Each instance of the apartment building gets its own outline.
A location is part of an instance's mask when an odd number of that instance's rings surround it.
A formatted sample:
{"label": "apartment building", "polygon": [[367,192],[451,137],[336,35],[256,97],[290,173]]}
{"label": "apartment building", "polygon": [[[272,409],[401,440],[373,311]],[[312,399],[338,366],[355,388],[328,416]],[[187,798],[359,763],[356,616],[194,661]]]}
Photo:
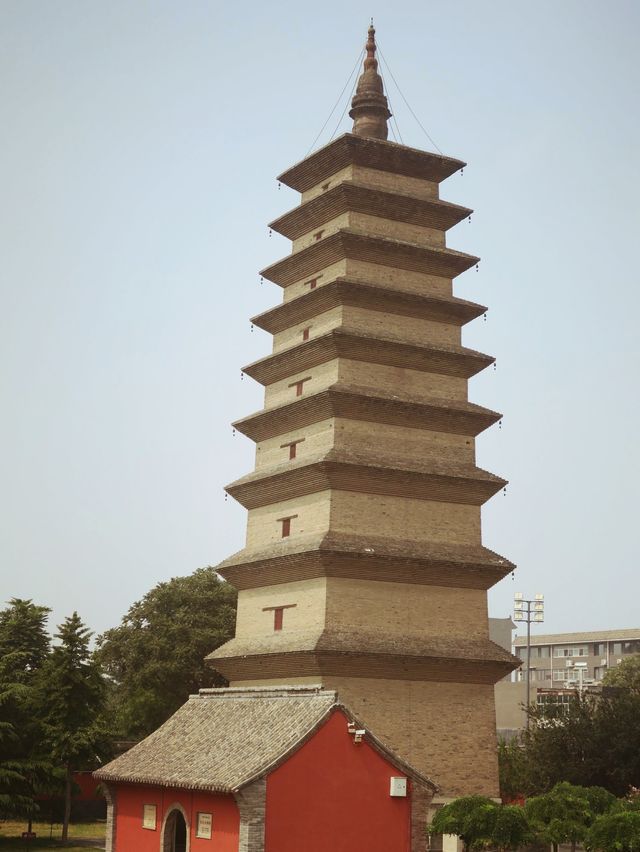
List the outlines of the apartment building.
{"label": "apartment building", "polygon": [[[541,635],[531,636],[531,685],[543,689],[560,689],[564,687],[591,686],[599,684],[607,671],[615,667],[628,657],[640,653],[640,632],[640,628]],[[516,674],[518,680],[524,679],[526,667],[526,636],[519,636],[514,639],[514,652],[523,662],[523,666]]]}

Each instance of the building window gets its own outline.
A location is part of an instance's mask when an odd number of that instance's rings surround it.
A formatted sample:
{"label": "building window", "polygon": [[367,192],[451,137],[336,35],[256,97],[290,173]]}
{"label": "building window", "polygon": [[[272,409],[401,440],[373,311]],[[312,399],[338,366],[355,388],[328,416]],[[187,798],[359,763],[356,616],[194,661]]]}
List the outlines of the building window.
{"label": "building window", "polygon": [[594,679],[597,681],[601,681],[603,678],[606,671],[606,666],[595,666],[594,669]]}
{"label": "building window", "polygon": [[143,829],[156,830],[157,824],[157,806],[154,804],[143,804],[142,827]]}
{"label": "building window", "polygon": [[588,656],[588,646],[569,646],[563,647],[559,646],[554,648],[554,657],[569,657]]}
{"label": "building window", "polygon": [[321,239],[324,232],[324,229],[321,229],[313,235],[315,240],[315,241],[319,241]]}
{"label": "building window", "polygon": [[307,281],[304,283],[311,289],[315,289],[319,280],[323,275],[322,273],[314,278]]}
{"label": "building window", "polygon": [[311,376],[307,376],[307,377],[289,384],[288,387],[295,388],[296,396],[302,396],[304,388],[304,384],[312,378]]}
{"label": "building window", "polygon": [[606,653],[606,643],[594,643],[593,650],[593,656],[604,656]]}
{"label": "building window", "polygon": [[282,449],[288,449],[289,453],[289,460],[294,460],[297,456],[297,445],[304,442],[305,438],[301,438],[294,441],[289,442],[282,445],[281,446]]}
{"label": "building window", "polygon": [[273,627],[274,631],[281,631],[283,627],[284,610],[287,609],[296,607],[296,604],[288,604],[290,605],[285,605],[269,607],[264,607],[262,611],[272,611],[274,615]]}
{"label": "building window", "polygon": [[566,680],[567,673],[566,670],[553,670],[553,681],[562,681]]}
{"label": "building window", "polygon": [[286,517],[278,519],[278,522],[281,523],[281,538],[289,537],[291,533],[291,521],[299,516],[297,514],[295,515]]}
{"label": "building window", "polygon": [[544,717],[548,718],[552,718],[566,714],[571,700],[575,696],[565,693],[555,693],[538,693],[537,698],[537,707],[541,710]]}
{"label": "building window", "polygon": [[545,681],[551,679],[551,671],[542,669],[532,669],[532,676],[533,680],[538,681]]}
{"label": "building window", "polygon": [[308,341],[309,339],[310,331],[310,327],[307,327],[302,330],[302,340],[304,341]]}

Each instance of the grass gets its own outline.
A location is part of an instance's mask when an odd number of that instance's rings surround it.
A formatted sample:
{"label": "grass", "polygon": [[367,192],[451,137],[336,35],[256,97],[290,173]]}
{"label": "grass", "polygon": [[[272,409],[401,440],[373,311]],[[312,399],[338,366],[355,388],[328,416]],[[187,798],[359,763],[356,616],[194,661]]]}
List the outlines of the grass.
{"label": "grass", "polygon": [[0,850],[50,849],[57,848],[63,848],[69,852],[86,852],[87,846],[70,845],[74,839],[98,839],[102,842],[105,836],[105,822],[83,823],[69,824],[69,843],[61,845],[62,824],[38,823],[34,822],[32,830],[36,833],[37,837],[31,840],[21,839],[21,833],[27,829],[25,821],[5,821],[0,824]]}

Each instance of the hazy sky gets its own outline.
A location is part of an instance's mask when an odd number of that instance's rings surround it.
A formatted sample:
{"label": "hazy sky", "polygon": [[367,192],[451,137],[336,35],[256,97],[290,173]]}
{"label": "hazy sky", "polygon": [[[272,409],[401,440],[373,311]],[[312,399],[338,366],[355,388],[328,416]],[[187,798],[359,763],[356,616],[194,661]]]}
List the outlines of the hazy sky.
{"label": "hazy sky", "polygon": [[[53,607],[56,622],[75,609],[98,632],[117,624],[129,606],[159,581],[220,561],[243,546],[245,511],[223,495],[223,485],[253,469],[253,443],[232,432],[229,422],[261,407],[261,387],[240,375],[240,367],[267,353],[270,340],[247,319],[282,298],[280,288],[260,282],[256,271],[289,252],[287,241],[267,231],[268,221],[296,204],[299,196],[274,181],[280,171],[304,157],[347,80],[374,14],[382,51],[407,100],[442,151],[470,163],[444,185],[441,196],[477,211],[449,234],[449,246],[483,256],[482,264],[457,279],[456,294],[491,306],[487,322],[477,321],[465,330],[465,344],[497,356],[497,368],[471,381],[471,400],[505,412],[503,427],[490,430],[478,443],[478,464],[511,480],[506,497],[498,494],[483,510],[484,543],[519,564],[515,582],[508,576],[490,595],[491,615],[508,616],[514,591],[547,594],[547,632],[640,625],[638,331],[639,61],[640,4],[632,0],[538,0],[420,0],[415,2],[229,3],[189,0],[0,0],[0,415],[0,530],[2,597],[25,596]],[[391,103],[405,144],[432,148],[388,76]],[[327,143],[338,122],[341,104],[318,144]]]}

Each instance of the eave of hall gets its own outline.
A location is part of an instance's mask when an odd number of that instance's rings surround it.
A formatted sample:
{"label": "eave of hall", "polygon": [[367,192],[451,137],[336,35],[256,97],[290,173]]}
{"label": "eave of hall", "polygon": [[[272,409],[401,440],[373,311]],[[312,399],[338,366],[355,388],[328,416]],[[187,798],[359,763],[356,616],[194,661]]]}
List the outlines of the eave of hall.
{"label": "eave of hall", "polygon": [[485,306],[456,297],[434,296],[402,291],[371,282],[367,283],[344,277],[339,277],[326,284],[319,283],[316,288],[252,317],[251,323],[273,334],[313,318],[331,309],[342,306],[355,307],[401,316],[405,316],[461,326],[484,314],[488,310]]}
{"label": "eave of hall", "polygon": [[345,213],[361,213],[408,224],[445,231],[471,215],[471,209],[436,199],[422,199],[402,193],[385,191],[350,181],[346,181],[326,190],[323,194],[306,201],[271,222],[268,227],[290,239],[294,240]]}
{"label": "eave of hall", "polygon": [[220,564],[216,570],[238,590],[295,582],[322,577],[330,577],[487,590],[516,568],[513,563],[485,547],[459,544],[398,540],[330,531],[325,533],[282,539],[260,549],[244,549]]}
{"label": "eave of hall", "polygon": [[321,239],[262,270],[261,276],[280,286],[286,287],[301,281],[340,261],[353,260],[442,277],[450,279],[471,268],[479,262],[479,258],[468,254],[443,247],[430,246],[372,235],[348,228],[343,228]]}
{"label": "eave of hall", "polygon": [[342,450],[333,449],[320,456],[303,458],[270,468],[260,469],[237,480],[226,487],[226,491],[248,510],[330,489],[352,492],[480,506],[506,486],[506,480],[472,465],[447,464],[442,462],[385,458],[379,453],[373,458]]}
{"label": "eave of hall", "polygon": [[251,439],[257,442],[333,417],[341,417],[368,422],[466,435],[474,437],[501,419],[501,414],[467,401],[435,399],[417,402],[415,395],[400,391],[390,392],[380,388],[362,387],[338,382],[318,392],[296,397],[291,401],[266,409],[262,409],[233,423],[234,428]]}
{"label": "eave of hall", "polygon": [[485,354],[457,345],[407,343],[398,337],[339,327],[319,336],[264,357],[242,368],[243,372],[263,385],[271,384],[337,358],[341,358],[450,376],[470,378],[492,364],[495,359]]}

